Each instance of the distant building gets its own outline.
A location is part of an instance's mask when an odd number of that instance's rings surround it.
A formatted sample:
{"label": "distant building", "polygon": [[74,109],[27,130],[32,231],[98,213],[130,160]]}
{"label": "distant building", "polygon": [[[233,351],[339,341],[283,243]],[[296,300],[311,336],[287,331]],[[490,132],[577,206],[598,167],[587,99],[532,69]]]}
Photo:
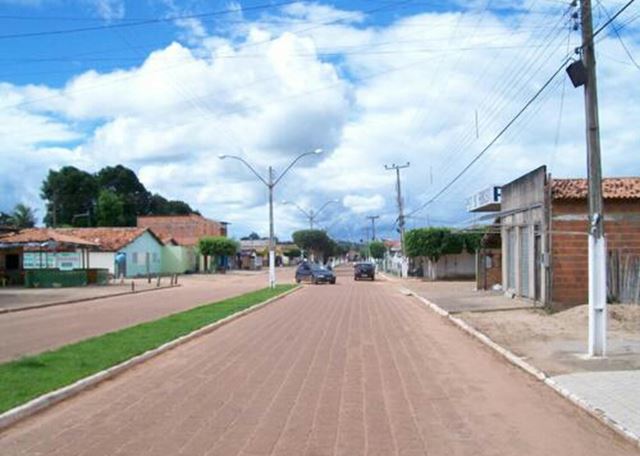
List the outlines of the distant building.
{"label": "distant building", "polygon": [[197,214],[187,215],[159,216],[138,216],[136,226],[150,229],[160,237],[166,245],[162,268],[164,272],[179,273],[200,271],[205,269],[204,257],[197,250],[198,239],[207,236],[227,236],[227,222],[211,220]]}
{"label": "distant building", "polygon": [[[588,248],[587,237],[589,225],[586,179],[557,179],[548,174],[543,166],[501,187],[501,211],[498,215],[501,232],[503,288],[515,294],[560,308],[586,303],[588,299]],[[608,297],[614,301],[633,302],[638,300],[637,291],[640,287],[640,177],[603,178],[604,223],[608,254]]]}
{"label": "distant building", "polygon": [[162,216],[138,216],[137,221],[137,226],[151,229],[162,239],[171,239],[179,245],[188,246],[196,246],[200,238],[206,236],[227,236],[227,223],[208,219],[198,214],[190,214],[188,215]]}

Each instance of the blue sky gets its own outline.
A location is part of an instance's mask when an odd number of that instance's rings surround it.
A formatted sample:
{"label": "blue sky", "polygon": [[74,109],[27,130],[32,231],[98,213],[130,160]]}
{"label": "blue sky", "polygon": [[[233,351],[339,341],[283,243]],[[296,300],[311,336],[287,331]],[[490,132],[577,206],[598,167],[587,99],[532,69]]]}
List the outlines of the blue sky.
{"label": "blue sky", "polygon": [[[271,164],[280,170],[300,152],[323,147],[324,156],[301,163],[278,189],[277,200],[289,199],[310,210],[332,198],[342,202],[327,209],[323,225],[335,236],[356,239],[365,236],[366,215],[381,214],[379,233],[393,237],[395,216],[394,179],[383,165],[410,161],[413,165],[403,173],[407,208],[418,207],[441,189],[483,148],[579,43],[579,33],[572,30],[571,9],[564,0],[375,1],[291,2],[272,0],[231,1],[169,0],[0,0],[0,157],[6,165],[0,172],[0,210],[8,211],[20,201],[44,211],[37,190],[48,169],[72,164],[91,171],[120,163],[135,169],[147,187],[172,198],[184,199],[210,217],[230,220],[236,236],[251,231],[266,233],[266,194],[239,165],[214,158],[220,153],[242,154],[263,171]],[[487,185],[504,183],[544,163],[555,176],[583,176],[585,172],[582,96],[561,74],[504,137],[448,191],[410,220],[409,225],[442,224],[464,225],[471,217],[464,210],[466,197]],[[637,95],[640,54],[640,7],[634,4],[615,22],[626,48],[609,29],[597,43],[604,175],[640,175],[637,130],[629,127],[640,122],[640,103],[630,103]],[[277,230],[283,238],[305,223],[293,206],[279,206]],[[602,0],[593,13],[597,25],[622,5],[622,0]],[[69,33],[73,29],[90,27],[100,29]],[[130,25],[156,19],[163,21],[140,25]]]}

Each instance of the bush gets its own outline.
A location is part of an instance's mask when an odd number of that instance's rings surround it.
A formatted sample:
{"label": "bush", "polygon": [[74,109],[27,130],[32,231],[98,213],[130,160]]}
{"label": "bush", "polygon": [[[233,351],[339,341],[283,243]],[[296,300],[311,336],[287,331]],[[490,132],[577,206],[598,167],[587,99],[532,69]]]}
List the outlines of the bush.
{"label": "bush", "polygon": [[383,242],[377,241],[372,241],[369,245],[369,251],[372,257],[376,259],[383,259],[386,252],[386,247]]}
{"label": "bush", "polygon": [[206,256],[232,256],[238,251],[239,245],[235,240],[224,237],[219,237],[211,236],[209,237],[204,237],[199,239],[198,244],[198,249],[200,253]]}

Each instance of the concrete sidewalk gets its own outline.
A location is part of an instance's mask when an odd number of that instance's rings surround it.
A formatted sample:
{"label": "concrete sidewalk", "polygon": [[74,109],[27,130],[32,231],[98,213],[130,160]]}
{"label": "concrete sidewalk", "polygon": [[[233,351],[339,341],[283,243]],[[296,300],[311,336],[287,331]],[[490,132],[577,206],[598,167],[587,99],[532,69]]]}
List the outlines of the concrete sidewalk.
{"label": "concrete sidewalk", "polygon": [[[488,297],[486,292],[472,292],[473,282],[425,282],[409,279],[391,279],[396,283],[448,311],[531,365],[543,372],[558,385],[620,425],[636,437],[640,437],[640,334],[635,309],[623,305],[610,306],[608,354],[607,358],[590,358],[585,355],[587,349],[586,342],[587,320],[584,306],[553,314],[548,314],[525,300],[514,300],[497,293]],[[631,315],[633,319],[625,322],[621,316]],[[523,307],[513,306],[517,301],[522,303]]]}
{"label": "concrete sidewalk", "polygon": [[475,291],[475,282],[465,281],[425,281],[417,279],[394,279],[386,275],[389,279],[401,284],[420,296],[435,302],[444,309],[451,313],[458,313],[470,311],[491,311],[535,308],[534,302],[518,298],[507,298],[503,292],[485,291]]}

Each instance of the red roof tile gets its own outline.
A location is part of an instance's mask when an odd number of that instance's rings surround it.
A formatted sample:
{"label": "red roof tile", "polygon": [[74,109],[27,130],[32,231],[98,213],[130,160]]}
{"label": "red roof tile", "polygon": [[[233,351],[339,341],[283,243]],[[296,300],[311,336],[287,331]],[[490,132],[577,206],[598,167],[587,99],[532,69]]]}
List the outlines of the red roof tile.
{"label": "red roof tile", "polygon": [[101,250],[111,252],[119,250],[135,240],[145,232],[148,231],[161,243],[161,242],[154,233],[146,228],[130,227],[105,227],[101,228],[67,228],[57,229],[57,231],[70,234],[95,243],[99,246]]}
{"label": "red roof tile", "polygon": [[[640,199],[640,177],[624,177],[620,178],[604,178],[602,185],[604,199]],[[588,186],[586,179],[554,179],[552,181],[552,195],[554,199],[583,199],[587,198]]]}
{"label": "red roof tile", "polygon": [[82,246],[97,246],[96,242],[68,233],[61,233],[59,230],[46,228],[31,228],[18,231],[18,232],[0,235],[0,243],[22,244],[37,243],[42,243],[51,241],[59,243]]}

